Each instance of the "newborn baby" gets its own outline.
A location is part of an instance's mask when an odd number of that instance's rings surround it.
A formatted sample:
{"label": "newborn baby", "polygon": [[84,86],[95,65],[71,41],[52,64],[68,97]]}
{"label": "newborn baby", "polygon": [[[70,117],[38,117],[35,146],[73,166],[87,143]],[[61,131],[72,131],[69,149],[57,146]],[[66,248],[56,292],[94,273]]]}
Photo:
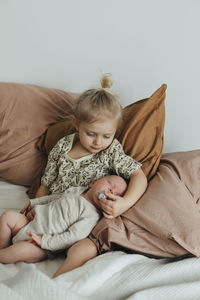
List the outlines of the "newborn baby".
{"label": "newborn baby", "polygon": [[[7,263],[13,263],[18,261],[35,262],[39,261],[47,257],[47,250],[54,251],[62,250],[68,248],[73,244],[79,240],[87,237],[101,216],[101,210],[99,202],[99,198],[104,197],[106,192],[121,196],[126,192],[127,185],[124,179],[115,175],[110,175],[94,181],[90,184],[89,188],[85,187],[74,187],[70,188],[61,194],[55,194],[30,200],[32,210],[26,216],[14,211],[6,211],[0,218],[0,262]],[[29,214],[34,215],[34,219],[30,221]],[[13,236],[13,245],[10,245],[10,240]]]}

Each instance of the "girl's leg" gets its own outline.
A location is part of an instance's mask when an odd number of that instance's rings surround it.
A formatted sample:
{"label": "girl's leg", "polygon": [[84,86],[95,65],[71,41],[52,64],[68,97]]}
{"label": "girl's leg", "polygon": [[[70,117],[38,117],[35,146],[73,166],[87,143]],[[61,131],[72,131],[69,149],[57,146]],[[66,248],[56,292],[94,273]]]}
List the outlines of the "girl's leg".
{"label": "girl's leg", "polygon": [[81,240],[75,244],[71,247],[69,249],[67,253],[67,257],[65,261],[52,277],[54,278],[66,272],[68,272],[72,270],[81,266],[89,260],[97,256],[97,249],[95,245],[89,238],[86,238]]}
{"label": "girl's leg", "polygon": [[2,249],[0,249],[0,263],[6,263],[4,264],[15,263],[21,261],[29,263],[34,263],[42,260],[46,258],[47,256],[46,252],[42,249],[29,241],[21,241],[23,242],[18,242],[6,248]]}
{"label": "girl's leg", "polygon": [[18,231],[28,223],[29,223],[29,221],[26,216],[15,211],[7,210],[9,211],[5,211],[0,217],[0,249],[3,248],[7,247],[11,244],[11,240],[12,236],[17,234]]}

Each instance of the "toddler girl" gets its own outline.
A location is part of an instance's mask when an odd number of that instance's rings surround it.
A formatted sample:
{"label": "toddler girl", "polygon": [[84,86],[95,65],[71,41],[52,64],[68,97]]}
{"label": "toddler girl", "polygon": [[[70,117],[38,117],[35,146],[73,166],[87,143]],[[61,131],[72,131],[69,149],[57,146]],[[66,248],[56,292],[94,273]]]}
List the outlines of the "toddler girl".
{"label": "toddler girl", "polygon": [[[101,198],[100,203],[105,217],[110,218],[118,216],[135,204],[144,192],[147,185],[147,180],[141,168],[141,164],[129,156],[125,154],[121,145],[118,140],[114,138],[117,130],[122,120],[122,108],[117,98],[109,89],[113,85],[109,74],[104,74],[101,80],[101,88],[95,89],[89,89],[81,94],[75,104],[73,120],[73,124],[77,131],[76,133],[63,137],[50,152],[45,172],[41,180],[41,185],[37,192],[36,197],[57,193],[61,193],[72,186],[87,186],[92,180],[101,178],[104,176],[114,174],[119,175],[129,182],[127,191],[123,197],[113,195],[108,192],[106,194],[107,199]],[[25,206],[21,212],[26,213],[29,211],[30,207]]]}

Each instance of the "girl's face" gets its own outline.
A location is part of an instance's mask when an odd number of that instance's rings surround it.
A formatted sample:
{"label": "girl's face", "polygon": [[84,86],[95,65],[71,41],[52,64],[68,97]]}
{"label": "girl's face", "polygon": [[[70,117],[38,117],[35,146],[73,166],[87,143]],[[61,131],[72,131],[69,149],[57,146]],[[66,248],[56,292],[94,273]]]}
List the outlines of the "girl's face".
{"label": "girl's face", "polygon": [[90,153],[97,153],[107,148],[112,142],[116,132],[117,127],[117,123],[116,120],[108,119],[103,119],[105,120],[101,120],[95,121],[91,123],[81,122],[79,125],[75,123],[75,126],[79,133],[79,137],[81,145]]}

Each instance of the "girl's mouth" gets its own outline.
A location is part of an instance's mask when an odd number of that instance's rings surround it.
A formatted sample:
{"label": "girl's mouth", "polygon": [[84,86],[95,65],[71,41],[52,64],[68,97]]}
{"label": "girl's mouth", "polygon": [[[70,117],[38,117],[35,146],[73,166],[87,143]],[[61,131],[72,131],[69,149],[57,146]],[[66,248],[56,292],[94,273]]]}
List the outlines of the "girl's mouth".
{"label": "girl's mouth", "polygon": [[101,148],[100,147],[96,147],[92,146],[91,148],[95,150],[100,150]]}

